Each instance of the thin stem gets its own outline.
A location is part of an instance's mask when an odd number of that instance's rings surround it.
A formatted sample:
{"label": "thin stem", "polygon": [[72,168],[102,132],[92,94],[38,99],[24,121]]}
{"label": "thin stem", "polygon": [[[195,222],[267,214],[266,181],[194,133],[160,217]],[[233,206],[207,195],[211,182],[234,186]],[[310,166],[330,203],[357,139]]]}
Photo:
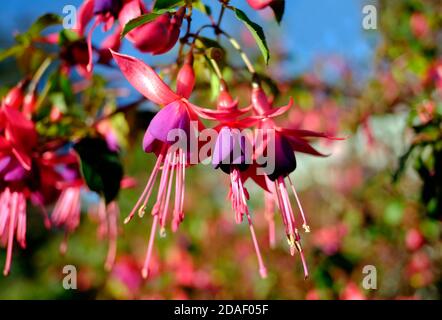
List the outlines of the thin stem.
{"label": "thin stem", "polygon": [[225,6],[223,5],[222,5],[218,19],[216,26],[219,28],[223,18],[225,10]]}
{"label": "thin stem", "polygon": [[235,38],[234,38],[226,32],[224,30],[220,30],[219,28],[219,32],[227,38],[231,44],[240,54],[241,58],[244,62],[247,68],[251,74],[255,74],[257,72],[256,71],[253,66],[253,65],[247,55],[242,49],[242,48]]}
{"label": "thin stem", "polygon": [[219,79],[219,80],[223,80],[223,76],[220,68],[218,64],[215,59],[214,59],[210,57],[209,56],[209,61],[210,61],[215,72],[215,73]]}
{"label": "thin stem", "polygon": [[28,88],[28,91],[31,92],[35,91],[36,88],[40,80],[44,73],[50,65],[52,61],[53,60],[49,57],[47,57],[39,67],[31,81]]}

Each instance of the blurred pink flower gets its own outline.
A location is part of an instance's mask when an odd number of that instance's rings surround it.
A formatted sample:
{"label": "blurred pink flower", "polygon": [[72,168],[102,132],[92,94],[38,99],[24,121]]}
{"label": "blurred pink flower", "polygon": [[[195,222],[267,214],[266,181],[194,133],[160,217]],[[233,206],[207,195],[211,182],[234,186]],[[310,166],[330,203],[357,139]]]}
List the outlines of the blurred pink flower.
{"label": "blurred pink flower", "polygon": [[365,296],[359,288],[354,282],[350,282],[348,283],[347,283],[340,295],[339,299],[342,300],[366,300]]}
{"label": "blurred pink flower", "polygon": [[313,234],[313,241],[314,245],[318,247],[327,255],[332,255],[338,252],[341,246],[344,237],[346,236],[348,229],[346,225],[342,223],[338,223],[338,224],[321,228],[322,229],[316,230]]}

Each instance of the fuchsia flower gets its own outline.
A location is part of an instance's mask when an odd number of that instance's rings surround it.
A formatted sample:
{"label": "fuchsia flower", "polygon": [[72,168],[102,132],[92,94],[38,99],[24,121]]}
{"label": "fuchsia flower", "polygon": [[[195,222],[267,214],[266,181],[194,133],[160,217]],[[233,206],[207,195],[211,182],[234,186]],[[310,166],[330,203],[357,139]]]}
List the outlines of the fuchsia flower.
{"label": "fuchsia flower", "polygon": [[[120,36],[122,30],[129,21],[149,12],[141,0],[86,0],[81,7],[79,11],[79,21],[76,28],[78,32],[82,37],[85,33],[86,27],[93,18],[94,22],[87,35],[88,60],[86,71],[90,74],[92,70],[93,49],[92,44],[92,36],[93,32],[98,25],[102,24],[104,31],[108,31],[115,25],[113,32],[101,45],[101,49],[98,49],[99,57],[98,63],[107,63],[110,59],[109,50],[118,51],[121,45]],[[136,28],[127,34],[127,39],[135,45],[140,51],[155,54],[161,54],[170,50],[178,40],[181,26],[185,11],[184,7],[179,9],[176,13],[165,13],[152,21]],[[114,23],[118,19],[119,24]]]}
{"label": "fuchsia flower", "polygon": [[[42,180],[32,174],[31,168],[40,164],[33,159],[33,151],[37,144],[37,135],[33,123],[29,120],[18,110],[20,93],[14,88],[1,103],[0,112],[0,241],[2,245],[7,247],[6,263],[5,264],[3,274],[8,275],[11,265],[14,236],[22,248],[26,248],[26,203],[27,199],[34,195],[38,198],[46,188],[41,185]],[[36,190],[41,190],[40,193],[32,193]]]}
{"label": "fuchsia flower", "polygon": [[[123,0],[85,0],[85,1],[79,10],[78,17],[78,23],[76,28],[80,36],[84,36],[88,23],[94,18],[94,22],[87,36],[87,56],[86,72],[90,75],[92,71],[93,48],[92,47],[92,36],[93,32],[98,25],[103,24],[104,31],[111,29],[121,10]],[[102,49],[111,49],[118,50],[120,46],[119,34],[122,30],[116,26],[113,37],[112,35],[110,43],[103,43],[109,46]]]}
{"label": "fuchsia flower", "polygon": [[[76,230],[80,223],[81,211],[81,193],[86,187],[84,181],[80,175],[78,158],[73,152],[68,154],[48,159],[51,164],[59,168],[61,179],[56,182],[56,186],[60,191],[60,195],[51,214],[51,219],[54,226],[59,228],[63,228],[65,232],[65,236],[63,241],[60,246],[60,253],[65,254],[67,250],[67,244],[68,236]],[[97,233],[100,240],[108,239],[108,250],[105,265],[106,270],[111,270],[115,260],[117,248],[118,226],[119,208],[117,202],[113,201],[106,205],[102,198],[96,206],[89,206],[89,211],[93,217],[97,218],[98,226]],[[121,188],[126,188],[134,186],[129,178],[121,180]]]}
{"label": "fuchsia flower", "polygon": [[[252,91],[252,100],[253,110],[260,120],[258,124],[258,129],[275,130],[274,160],[275,168],[273,172],[266,175],[268,182],[268,189],[272,194],[277,203],[280,210],[285,227],[291,254],[293,255],[296,248],[300,254],[304,270],[305,277],[308,277],[308,271],[301,244],[301,239],[287,189],[285,180],[287,180],[294,195],[300,211],[302,220],[302,226],[306,232],[310,231],[303,209],[293,183],[288,175],[296,169],[296,160],[294,151],[306,153],[317,156],[324,156],[312,147],[306,138],[311,137],[321,137],[330,139],[334,138],[322,133],[305,130],[291,129],[278,127],[272,118],[280,115],[287,111],[293,104],[293,100],[290,99],[289,104],[285,107],[274,109],[271,102],[259,86],[255,85]],[[261,147],[257,145],[255,157],[260,158],[262,154],[267,153],[269,139],[265,140]],[[267,199],[269,203],[272,199],[269,195]]]}
{"label": "fuchsia flower", "polygon": [[229,196],[235,216],[236,221],[238,224],[242,222],[245,215],[247,218],[259,265],[259,271],[262,278],[267,277],[267,270],[263,262],[249,210],[247,204],[249,197],[248,191],[244,186],[244,182],[250,173],[246,174],[245,171],[250,168],[252,155],[247,153],[247,144],[251,145],[246,136],[240,131],[252,125],[256,120],[250,118],[246,118],[239,120],[238,117],[250,111],[250,108],[242,109],[238,109],[238,100],[233,100],[227,89],[227,85],[222,80],[220,88],[220,92],[216,111],[208,110],[202,111],[205,117],[219,122],[215,129],[218,133],[217,139],[214,147],[212,159],[212,164],[215,169],[219,168],[225,173],[230,175],[230,187]]}
{"label": "fuchsia flower", "polygon": [[327,255],[331,256],[339,251],[343,241],[344,237],[347,235],[348,229],[346,225],[340,222],[339,224],[328,226],[320,229],[313,233],[313,240],[314,244],[318,247]]}
{"label": "fuchsia flower", "polygon": [[190,103],[188,99],[193,89],[195,82],[195,75],[192,67],[193,59],[190,55],[177,75],[177,88],[176,93],[171,90],[155,72],[152,68],[136,58],[114,52],[112,52],[113,56],[124,75],[131,84],[149,100],[160,106],[164,106],[151,121],[146,131],[143,141],[143,147],[146,153],[155,153],[157,157],[156,164],[142,194],[130,214],[126,219],[125,223],[131,220],[137,210],[140,217],[144,215],[157,175],[161,171],[158,195],[152,213],[154,219],[145,261],[142,271],[143,277],[147,278],[149,271],[149,264],[152,252],[152,248],[157,228],[159,223],[161,227],[161,233],[164,233],[172,190],[173,180],[175,173],[175,197],[172,222],[172,230],[175,231],[184,218],[183,206],[184,202],[185,178],[185,169],[189,161],[188,146],[172,147],[175,141],[170,141],[168,134],[174,130],[181,130],[188,139],[192,135],[190,121],[198,121],[197,113],[199,108]]}
{"label": "fuchsia flower", "polygon": [[115,201],[110,202],[107,206],[103,200],[101,200],[97,208],[96,213],[98,217],[99,223],[97,233],[100,240],[104,239],[108,239],[108,249],[106,258],[104,266],[107,271],[111,271],[114,265],[117,251],[118,225],[118,219],[120,214],[120,210],[117,202]]}
{"label": "fuchsia flower", "polygon": [[78,228],[80,222],[81,208],[81,191],[84,184],[79,171],[77,156],[71,153],[64,156],[51,159],[52,164],[60,167],[61,175],[63,179],[57,183],[57,187],[60,191],[60,195],[51,214],[51,220],[54,226],[65,230],[65,236],[64,240],[60,246],[60,253],[65,254],[67,250],[67,237]]}

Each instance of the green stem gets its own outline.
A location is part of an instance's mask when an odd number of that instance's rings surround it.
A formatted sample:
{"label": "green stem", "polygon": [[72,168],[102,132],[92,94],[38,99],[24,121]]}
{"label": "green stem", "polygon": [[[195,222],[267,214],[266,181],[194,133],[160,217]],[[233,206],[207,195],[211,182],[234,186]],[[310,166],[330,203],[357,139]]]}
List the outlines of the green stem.
{"label": "green stem", "polygon": [[242,49],[242,48],[235,38],[234,38],[231,36],[226,32],[222,30],[219,30],[219,32],[227,38],[231,44],[240,54],[241,59],[243,60],[247,68],[252,75],[256,73],[256,71],[247,55]]}
{"label": "green stem", "polygon": [[34,92],[40,80],[44,73],[50,65],[52,61],[53,60],[49,57],[47,57],[39,67],[33,77],[28,88],[29,92]]}

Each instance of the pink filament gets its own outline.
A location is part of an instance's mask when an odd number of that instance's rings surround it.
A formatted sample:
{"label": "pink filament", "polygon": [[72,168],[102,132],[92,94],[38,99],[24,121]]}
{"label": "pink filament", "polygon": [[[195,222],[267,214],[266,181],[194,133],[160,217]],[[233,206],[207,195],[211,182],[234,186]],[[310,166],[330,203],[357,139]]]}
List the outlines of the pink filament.
{"label": "pink filament", "polygon": [[124,223],[126,224],[127,223],[132,219],[140,205],[143,201],[146,203],[150,197],[153,187],[155,181],[162,161],[164,157],[165,146],[163,149],[159,155],[156,162],[151,175],[141,195],[130,213],[125,219]]}
{"label": "pink filament", "polygon": [[56,227],[64,226],[65,230],[69,233],[75,230],[78,226],[80,221],[81,207],[80,196],[81,198],[81,188],[77,186],[73,187],[69,187],[63,190],[56,204],[51,217],[54,224]]}
{"label": "pink filament", "polygon": [[242,222],[243,215],[248,213],[248,210],[246,200],[245,189],[244,189],[240,173],[238,169],[234,168],[231,170],[230,177],[231,183],[230,190],[231,188],[230,196],[232,204],[232,207],[235,213],[235,219],[238,224]]}
{"label": "pink filament", "polygon": [[12,193],[7,187],[0,196],[0,238],[7,248],[6,260],[3,273],[6,277],[9,273],[12,261],[12,257],[14,238],[15,234],[16,239],[22,248],[25,248],[26,244],[25,237],[26,239],[26,200],[23,193],[14,191]]}
{"label": "pink filament", "polygon": [[93,57],[92,40],[92,36],[93,32],[98,25],[102,22],[101,19],[97,18],[96,18],[87,36],[87,40],[88,56],[88,63],[86,67],[86,70],[89,74],[92,70]]}
{"label": "pink filament", "polygon": [[159,221],[161,225],[166,223],[166,216],[168,209],[173,180],[173,177],[175,169],[176,155],[175,151],[169,151],[167,154],[163,164],[162,173],[160,180],[160,184],[157,196],[157,199],[152,211],[152,215],[154,216],[146,255],[144,263],[142,270],[142,274],[143,278],[147,278],[149,274],[149,268],[156,231]]}
{"label": "pink filament", "polygon": [[118,222],[119,210],[118,206],[116,202],[111,202],[108,206],[107,214],[108,218],[107,222],[108,224],[107,228],[108,232],[108,236],[109,244],[108,251],[105,263],[105,270],[110,271],[114,265],[116,254],[117,248],[118,226]]}
{"label": "pink filament", "polygon": [[175,232],[178,228],[179,224],[183,221],[184,217],[184,212],[183,207],[184,203],[185,183],[185,178],[186,156],[184,151],[180,149],[179,152],[179,158],[180,160],[178,165],[178,169],[176,177],[176,186],[175,203],[174,214],[172,224],[172,231]]}
{"label": "pink filament", "polygon": [[155,237],[158,221],[158,215],[155,215],[153,219],[149,241],[148,247],[147,251],[146,256],[142,270],[142,276],[145,280],[148,277],[149,273],[149,268],[152,252],[153,245]]}
{"label": "pink filament", "polygon": [[310,229],[307,223],[305,215],[300,201],[293,183],[292,182],[289,176],[288,179],[292,190],[295,196],[295,198],[301,214],[303,222],[303,228],[304,228],[306,232],[310,232]]}
{"label": "pink filament", "polygon": [[259,266],[259,271],[260,275],[263,279],[267,277],[267,270],[263,261],[258,242],[256,236],[255,232],[250,215],[247,213],[248,222],[249,224],[249,228],[251,233],[252,239],[257,257]]}
{"label": "pink filament", "polygon": [[300,254],[301,259],[303,267],[305,279],[309,276],[307,265],[303,251],[300,242],[300,236],[297,229],[294,227],[296,223],[291,206],[289,199],[288,193],[285,185],[283,177],[279,177],[276,183],[275,180],[275,188],[278,199],[279,205],[283,218],[286,228],[287,235],[289,239],[290,247],[290,252],[293,257],[296,248]]}
{"label": "pink filament", "polygon": [[162,228],[163,229],[164,229],[166,222],[169,204],[170,197],[173,181],[174,174],[175,168],[176,157],[176,153],[174,153],[172,159],[172,163],[171,165],[169,178],[167,188],[167,194],[166,194],[164,207],[161,214],[160,215],[160,224]]}
{"label": "pink filament", "polygon": [[264,215],[268,223],[269,240],[269,244],[271,248],[274,248],[276,243],[275,236],[275,231],[274,210],[274,198],[272,194],[268,192],[265,192],[265,206]]}

